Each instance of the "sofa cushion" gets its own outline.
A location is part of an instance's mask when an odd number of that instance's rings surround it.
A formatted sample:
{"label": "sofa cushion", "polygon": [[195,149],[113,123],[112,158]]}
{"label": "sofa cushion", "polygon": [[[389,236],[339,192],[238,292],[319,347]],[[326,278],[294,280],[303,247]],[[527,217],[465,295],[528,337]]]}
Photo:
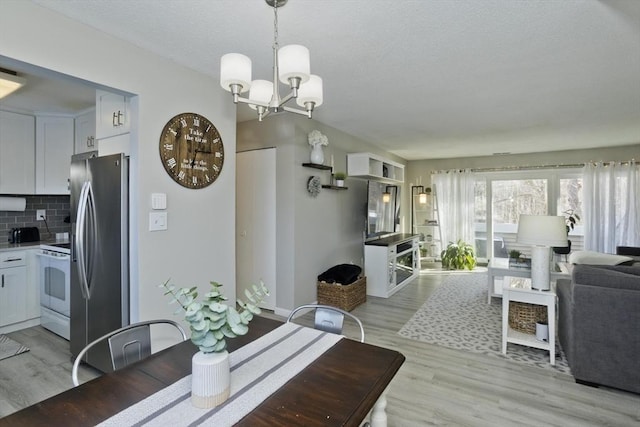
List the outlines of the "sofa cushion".
{"label": "sofa cushion", "polygon": [[633,261],[633,258],[628,256],[609,254],[592,251],[576,251],[571,254],[568,261],[572,264],[604,265],[617,265]]}
{"label": "sofa cushion", "polygon": [[573,268],[572,275],[572,279],[575,284],[595,286],[610,288],[636,290],[640,291],[640,267],[634,266],[609,266],[587,265],[577,265]]}

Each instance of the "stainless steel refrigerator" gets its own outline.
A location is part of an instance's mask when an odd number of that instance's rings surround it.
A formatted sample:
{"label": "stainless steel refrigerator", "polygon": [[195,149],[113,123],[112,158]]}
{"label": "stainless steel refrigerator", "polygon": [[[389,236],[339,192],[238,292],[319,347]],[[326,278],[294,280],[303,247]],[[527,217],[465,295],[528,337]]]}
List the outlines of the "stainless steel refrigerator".
{"label": "stainless steel refrigerator", "polygon": [[[94,152],[72,156],[70,185],[71,199],[71,296],[70,345],[72,356],[76,357],[87,344],[109,332],[129,324],[129,209],[128,196],[129,178],[128,158],[121,154],[100,157]],[[104,372],[113,371],[107,342],[92,348],[83,359],[87,363]]]}

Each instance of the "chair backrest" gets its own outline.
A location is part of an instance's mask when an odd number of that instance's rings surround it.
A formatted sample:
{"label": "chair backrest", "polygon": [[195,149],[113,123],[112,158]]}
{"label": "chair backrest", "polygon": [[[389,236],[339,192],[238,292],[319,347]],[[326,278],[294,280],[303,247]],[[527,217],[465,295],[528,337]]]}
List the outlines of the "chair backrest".
{"label": "chair backrest", "polygon": [[298,311],[310,309],[315,309],[315,318],[314,325],[315,329],[321,330],[327,332],[337,334],[342,334],[343,325],[345,316],[349,317],[355,321],[358,325],[360,330],[360,342],[364,342],[364,329],[360,320],[352,314],[346,311],[336,307],[326,305],[312,304],[305,304],[294,309],[287,318],[287,322],[290,322]]}
{"label": "chair backrest", "polygon": [[74,362],[72,370],[72,379],[74,386],[79,385],[78,376],[78,369],[82,359],[89,349],[103,340],[108,340],[113,369],[118,370],[130,364],[148,357],[151,353],[150,326],[156,324],[168,324],[174,326],[180,333],[183,341],[187,339],[184,329],[175,321],[164,319],[145,321],[129,325],[104,335],[90,343],[79,353]]}

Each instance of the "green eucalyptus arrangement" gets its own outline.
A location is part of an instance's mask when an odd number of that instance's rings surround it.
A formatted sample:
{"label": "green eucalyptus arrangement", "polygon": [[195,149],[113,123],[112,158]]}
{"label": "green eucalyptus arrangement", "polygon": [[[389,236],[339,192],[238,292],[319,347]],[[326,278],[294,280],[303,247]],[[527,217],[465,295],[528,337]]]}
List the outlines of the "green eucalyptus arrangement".
{"label": "green eucalyptus arrangement", "polygon": [[476,265],[476,259],[473,246],[467,243],[462,240],[458,240],[457,243],[451,242],[448,245],[446,249],[441,252],[441,260],[443,269],[458,270],[466,268],[472,270]]}
{"label": "green eucalyptus arrangement", "polygon": [[168,281],[159,286],[165,288],[165,295],[170,295],[172,299],[171,303],[176,303],[180,306],[174,314],[184,313],[185,320],[190,324],[191,340],[203,353],[222,352],[226,349],[226,338],[234,338],[248,333],[248,325],[253,316],[262,313],[258,305],[269,293],[263,282],[252,285],[252,290],[245,289],[246,303],[238,297],[237,302],[238,309],[223,303],[228,299],[221,292],[222,284],[211,281],[212,290],[206,293],[201,301],[197,300],[198,296],[197,287],[185,288],[177,288]]}

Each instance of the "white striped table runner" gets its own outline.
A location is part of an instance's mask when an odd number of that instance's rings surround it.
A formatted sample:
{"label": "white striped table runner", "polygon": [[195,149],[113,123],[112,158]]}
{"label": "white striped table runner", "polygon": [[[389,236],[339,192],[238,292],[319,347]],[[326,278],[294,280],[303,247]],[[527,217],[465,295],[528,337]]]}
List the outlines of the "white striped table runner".
{"label": "white striped table runner", "polygon": [[230,397],[224,404],[212,409],[201,409],[193,407],[190,401],[191,385],[191,374],[104,421],[98,426],[196,426],[201,425],[230,426],[237,422],[332,346],[343,337],[290,323],[286,323],[276,329],[230,354],[231,374]]}

